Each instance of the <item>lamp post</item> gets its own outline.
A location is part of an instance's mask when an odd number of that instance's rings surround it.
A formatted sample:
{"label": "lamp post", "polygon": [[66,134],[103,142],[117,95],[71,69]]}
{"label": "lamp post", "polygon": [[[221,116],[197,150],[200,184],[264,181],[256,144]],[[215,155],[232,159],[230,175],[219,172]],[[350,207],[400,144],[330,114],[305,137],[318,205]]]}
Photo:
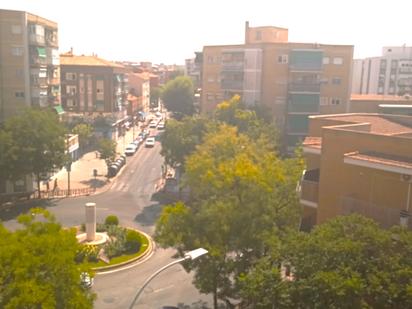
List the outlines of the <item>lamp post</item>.
{"label": "lamp post", "polygon": [[135,296],[130,306],[129,305],[129,309],[133,308],[139,296],[140,296],[144,289],[151,281],[153,279],[160,273],[166,269],[181,262],[189,260],[194,260],[199,257],[208,253],[207,249],[199,248],[197,249],[196,249],[186,253],[183,258],[181,258],[170,263],[164,266],[158,270],[154,273],[148,278],[146,280],[142,286],[138,291]]}

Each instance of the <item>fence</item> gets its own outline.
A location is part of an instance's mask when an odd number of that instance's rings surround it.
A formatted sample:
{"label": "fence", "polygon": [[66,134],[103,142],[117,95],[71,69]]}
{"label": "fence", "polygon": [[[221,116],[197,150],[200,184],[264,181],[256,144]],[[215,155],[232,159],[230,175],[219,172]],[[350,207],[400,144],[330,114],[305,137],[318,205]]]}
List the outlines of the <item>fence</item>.
{"label": "fence", "polygon": [[88,187],[86,188],[76,188],[68,190],[67,189],[61,190],[61,189],[45,191],[40,191],[40,196],[38,191],[34,192],[32,196],[30,197],[35,198],[60,198],[70,196],[70,197],[79,196],[89,195],[95,193],[96,189],[96,188],[92,187]]}

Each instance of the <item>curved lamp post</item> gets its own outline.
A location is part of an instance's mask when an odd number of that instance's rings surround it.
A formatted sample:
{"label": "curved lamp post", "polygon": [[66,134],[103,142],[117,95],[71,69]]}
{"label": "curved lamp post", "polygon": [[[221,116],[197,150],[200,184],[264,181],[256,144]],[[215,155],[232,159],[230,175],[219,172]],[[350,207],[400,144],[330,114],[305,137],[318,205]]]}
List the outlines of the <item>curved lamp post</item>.
{"label": "curved lamp post", "polygon": [[186,253],[183,258],[181,258],[170,263],[164,266],[158,270],[147,279],[146,280],[142,286],[138,291],[135,296],[130,306],[129,305],[129,309],[133,308],[138,298],[141,294],[146,286],[150,283],[150,281],[160,273],[166,269],[174,265],[182,262],[188,260],[194,260],[199,257],[208,253],[207,249],[199,248],[194,250],[193,250]]}

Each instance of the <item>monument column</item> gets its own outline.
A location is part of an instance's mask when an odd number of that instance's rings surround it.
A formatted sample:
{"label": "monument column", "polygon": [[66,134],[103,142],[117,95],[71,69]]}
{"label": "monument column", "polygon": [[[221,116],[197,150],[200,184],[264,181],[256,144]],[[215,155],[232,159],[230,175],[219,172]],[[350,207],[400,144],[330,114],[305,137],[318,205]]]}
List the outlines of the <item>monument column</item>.
{"label": "monument column", "polygon": [[85,204],[86,216],[86,221],[85,225],[86,229],[86,241],[93,241],[95,240],[96,232],[96,203],[87,203]]}

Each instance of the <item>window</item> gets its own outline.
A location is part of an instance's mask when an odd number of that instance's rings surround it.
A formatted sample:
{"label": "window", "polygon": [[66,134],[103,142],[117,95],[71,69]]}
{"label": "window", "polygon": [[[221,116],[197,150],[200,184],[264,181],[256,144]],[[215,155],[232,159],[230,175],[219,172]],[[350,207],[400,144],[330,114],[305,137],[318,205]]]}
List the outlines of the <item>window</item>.
{"label": "window", "polygon": [[206,97],[208,101],[213,101],[214,99],[214,95],[209,93],[209,95],[208,93]]}
{"label": "window", "polygon": [[24,51],[23,48],[24,47],[12,47],[11,50],[12,55],[15,56],[22,56]]}
{"label": "window", "polygon": [[329,104],[329,98],[327,97],[320,97],[320,105],[324,106]]}
{"label": "window", "polygon": [[76,106],[75,101],[72,99],[67,99],[66,102],[66,106],[68,107],[72,107]]}
{"label": "window", "polygon": [[262,39],[262,35],[261,31],[256,31],[256,35],[255,38],[258,42],[259,41]]}
{"label": "window", "polygon": [[76,93],[76,86],[68,85],[66,87],[66,94],[75,95]]}
{"label": "window", "polygon": [[286,104],[286,97],[278,96],[276,97],[275,98],[275,104],[278,105],[282,105]]}
{"label": "window", "polygon": [[76,73],[67,72],[65,75],[65,79],[67,80],[74,81],[76,80]]}
{"label": "window", "polygon": [[214,57],[212,56],[208,56],[207,58],[207,62],[210,64],[214,63]]}
{"label": "window", "polygon": [[11,28],[11,33],[14,34],[20,34],[22,33],[22,29],[20,25],[12,25]]}
{"label": "window", "polygon": [[325,64],[323,65],[330,64],[330,58],[328,57],[323,57],[323,64]]}
{"label": "window", "polygon": [[335,85],[340,85],[341,83],[341,78],[339,77],[333,77],[332,80],[332,84]]}
{"label": "window", "polygon": [[341,100],[342,99],[338,98],[334,97],[336,98],[331,98],[331,105],[340,105],[341,101]]}
{"label": "window", "polygon": [[342,65],[343,63],[343,58],[341,57],[334,57],[333,60],[333,64],[338,65]]}
{"label": "window", "polygon": [[215,81],[213,76],[211,76],[209,75],[207,79],[209,83],[210,82],[211,83]]}
{"label": "window", "polygon": [[327,85],[329,83],[329,79],[326,77],[320,79],[320,84],[323,85]]}
{"label": "window", "polygon": [[288,62],[288,55],[279,55],[278,58],[278,63],[285,64],[289,63]]}
{"label": "window", "polygon": [[25,97],[24,92],[20,92],[22,91],[18,92],[15,92],[15,97],[24,98]]}

